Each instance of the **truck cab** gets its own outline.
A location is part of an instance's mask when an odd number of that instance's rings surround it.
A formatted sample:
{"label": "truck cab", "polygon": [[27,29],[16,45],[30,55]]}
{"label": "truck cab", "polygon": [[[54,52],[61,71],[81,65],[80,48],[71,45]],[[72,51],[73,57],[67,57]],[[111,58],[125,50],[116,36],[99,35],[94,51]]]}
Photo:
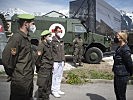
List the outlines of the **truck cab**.
{"label": "truck cab", "polygon": [[[35,19],[35,24],[37,29],[36,30],[34,34],[32,33],[30,33],[32,40],[38,40],[39,42],[41,32],[46,29],[50,31],[54,34],[53,32],[53,28],[54,30],[55,26],[57,26],[61,27],[62,31],[62,39],[64,40],[65,48],[65,54],[68,55],[72,55],[73,53],[73,39],[74,39],[76,34],[81,34],[81,38],[83,39],[84,43],[83,48],[84,46],[84,52],[83,56],[89,64],[90,63],[100,63],[101,59],[102,61],[103,53],[109,51],[110,49],[110,44],[111,42],[107,35],[105,36],[90,32],[87,32],[87,28],[86,30],[85,25],[81,24],[81,21],[79,19],[65,18],[56,17],[40,16],[36,16]],[[12,26],[11,30],[14,34],[17,30],[18,28],[17,18],[15,14],[12,18],[12,23],[11,21]]]}

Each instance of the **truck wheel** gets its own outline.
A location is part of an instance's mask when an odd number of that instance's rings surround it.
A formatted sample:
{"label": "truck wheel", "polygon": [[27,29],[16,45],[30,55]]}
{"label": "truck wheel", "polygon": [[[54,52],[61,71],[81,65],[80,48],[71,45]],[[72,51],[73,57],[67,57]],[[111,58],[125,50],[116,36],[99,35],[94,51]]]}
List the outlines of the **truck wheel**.
{"label": "truck wheel", "polygon": [[95,47],[91,47],[93,48],[89,48],[86,53],[85,56],[85,58],[87,62],[92,64],[96,64],[100,63],[101,59],[102,61],[103,53],[102,52],[99,48]]}

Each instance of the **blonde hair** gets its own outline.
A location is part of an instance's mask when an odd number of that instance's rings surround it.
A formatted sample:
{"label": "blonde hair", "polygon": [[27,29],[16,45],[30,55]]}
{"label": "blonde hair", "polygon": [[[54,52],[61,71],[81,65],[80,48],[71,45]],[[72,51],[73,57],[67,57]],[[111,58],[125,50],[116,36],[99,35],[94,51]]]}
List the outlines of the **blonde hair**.
{"label": "blonde hair", "polygon": [[122,40],[126,43],[128,42],[127,39],[128,38],[128,34],[126,32],[120,31],[122,32],[118,32],[118,34]]}

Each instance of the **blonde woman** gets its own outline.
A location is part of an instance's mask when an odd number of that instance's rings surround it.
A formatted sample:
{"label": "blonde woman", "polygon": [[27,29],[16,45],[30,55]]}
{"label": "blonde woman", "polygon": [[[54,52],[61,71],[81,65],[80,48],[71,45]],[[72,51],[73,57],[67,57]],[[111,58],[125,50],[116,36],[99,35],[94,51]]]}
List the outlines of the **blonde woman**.
{"label": "blonde woman", "polygon": [[118,32],[115,37],[114,40],[115,43],[119,45],[118,46],[115,52],[115,54],[113,58],[114,60],[113,70],[114,74],[114,89],[116,96],[116,100],[126,100],[126,89],[129,78],[130,75],[131,77],[132,73],[132,67],[133,69],[132,65],[133,67],[131,56],[131,51],[127,44],[127,33],[123,32]]}

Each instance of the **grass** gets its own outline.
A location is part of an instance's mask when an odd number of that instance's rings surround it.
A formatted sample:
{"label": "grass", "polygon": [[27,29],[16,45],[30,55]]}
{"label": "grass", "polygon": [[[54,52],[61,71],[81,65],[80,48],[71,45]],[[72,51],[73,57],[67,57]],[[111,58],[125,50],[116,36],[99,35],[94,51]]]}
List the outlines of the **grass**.
{"label": "grass", "polygon": [[0,71],[0,75],[5,74],[5,71]]}
{"label": "grass", "polygon": [[71,71],[66,71],[64,72],[64,76],[66,79],[66,83],[71,84],[84,84],[92,81],[89,80],[91,79],[103,79],[112,80],[113,78],[113,73],[111,72],[106,71],[102,70],[93,69],[93,71],[91,68],[91,70],[87,68],[76,68],[78,69],[69,70]]}

